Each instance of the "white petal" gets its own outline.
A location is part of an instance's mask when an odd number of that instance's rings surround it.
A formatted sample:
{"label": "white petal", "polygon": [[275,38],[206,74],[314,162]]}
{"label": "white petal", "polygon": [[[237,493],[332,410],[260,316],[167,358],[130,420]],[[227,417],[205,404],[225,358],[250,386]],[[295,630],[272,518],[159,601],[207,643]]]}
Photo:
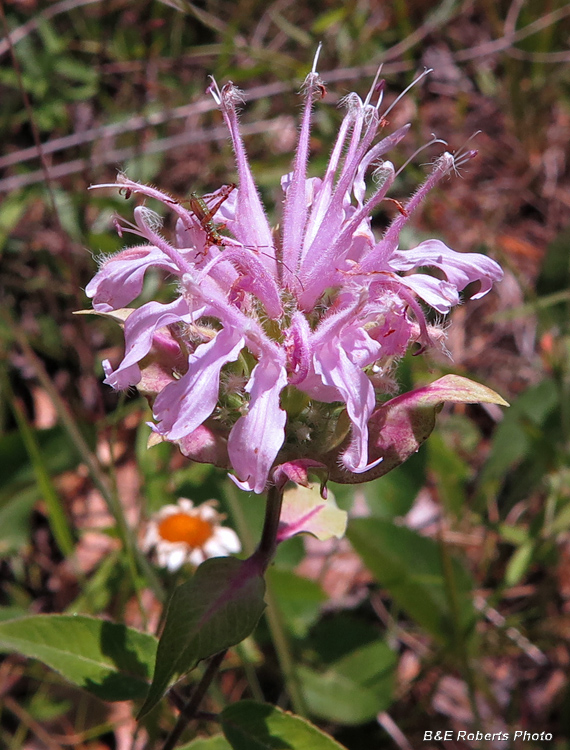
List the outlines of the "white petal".
{"label": "white petal", "polygon": [[241,544],[238,536],[233,529],[226,527],[219,527],[214,531],[213,539],[218,543],[224,547],[227,553],[237,553],[241,551]]}
{"label": "white petal", "polygon": [[189,561],[196,567],[202,563],[206,558],[202,549],[200,548],[195,548],[188,556]]}
{"label": "white petal", "polygon": [[173,572],[177,570],[186,562],[187,556],[187,551],[181,547],[176,549],[171,550],[166,557],[167,557],[166,566],[169,571]]}

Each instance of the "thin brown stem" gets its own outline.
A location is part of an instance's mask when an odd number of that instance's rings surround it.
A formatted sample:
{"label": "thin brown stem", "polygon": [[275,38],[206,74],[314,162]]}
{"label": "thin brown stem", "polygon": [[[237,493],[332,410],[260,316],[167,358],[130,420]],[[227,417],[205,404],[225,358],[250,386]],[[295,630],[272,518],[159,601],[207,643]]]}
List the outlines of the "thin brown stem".
{"label": "thin brown stem", "polygon": [[202,678],[187,703],[182,709],[177,722],[163,747],[163,750],[173,750],[180,737],[190,722],[197,717],[199,707],[223,660],[227,652],[227,648],[212,657]]}
{"label": "thin brown stem", "polygon": [[14,49],[4,8],[4,0],[0,0],[0,16],[11,58],[18,85],[23,101],[28,118],[36,150],[39,157],[45,181],[47,191],[52,205],[53,213],[59,229],[62,230],[58,209],[51,183],[48,164],[42,147],[40,134],[33,109],[25,86],[24,86],[22,74],[19,62]]}

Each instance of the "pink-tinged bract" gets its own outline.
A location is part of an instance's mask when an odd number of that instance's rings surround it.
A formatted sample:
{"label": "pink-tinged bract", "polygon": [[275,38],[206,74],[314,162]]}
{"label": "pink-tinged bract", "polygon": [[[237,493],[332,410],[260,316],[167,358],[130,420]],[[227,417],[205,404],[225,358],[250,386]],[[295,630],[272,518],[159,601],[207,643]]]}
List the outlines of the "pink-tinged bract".
{"label": "pink-tinged bract", "polygon": [[[412,343],[424,349],[442,340],[442,332],[427,323],[423,303],[443,315],[459,302],[462,290],[473,284],[473,297],[482,297],[503,274],[497,263],[478,253],[457,253],[435,238],[408,249],[400,244],[400,233],[429,191],[475,152],[439,157],[423,185],[399,209],[396,217],[378,240],[371,229],[371,214],[386,198],[397,171],[383,156],[406,136],[408,125],[376,141],[387,122],[380,111],[383,88],[374,87],[364,103],[355,93],[345,98],[346,111],[324,176],[307,178],[312,107],[325,89],[314,69],[305,80],[299,140],[291,172],[283,177],[284,202],[279,235],[272,231],[255,185],[239,130],[237,108],[241,95],[231,83],[209,87],[228,126],[236,157],[238,186],[226,186],[204,200],[213,204],[224,198],[211,223],[165,193],[120,175],[116,184],[128,194],[157,199],[177,215],[174,238],[164,238],[159,218],[144,206],[135,208],[135,223],[120,228],[142,237],[143,243],[105,259],[87,289],[96,311],[107,312],[130,305],[140,294],[147,269],[158,268],[177,281],[175,299],[169,303],[147,302],[130,314],[125,323],[125,357],[115,369],[106,363],[106,383],[120,390],[136,384],[153,400],[154,431],[164,439],[176,442],[188,457],[230,468],[235,482],[243,489],[261,493],[269,482],[307,474],[308,467],[327,466],[339,481],[356,481],[373,476],[384,459],[378,432],[380,403],[395,388],[390,371]],[[225,227],[223,236],[211,229],[219,220]],[[372,104],[372,94],[379,90],[378,102]],[[437,269],[437,277],[424,269]]]}

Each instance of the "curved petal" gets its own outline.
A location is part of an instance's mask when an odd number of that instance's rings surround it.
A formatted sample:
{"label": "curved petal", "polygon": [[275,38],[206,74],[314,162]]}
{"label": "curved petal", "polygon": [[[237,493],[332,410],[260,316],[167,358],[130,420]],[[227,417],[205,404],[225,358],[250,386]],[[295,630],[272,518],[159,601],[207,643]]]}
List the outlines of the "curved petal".
{"label": "curved petal", "polygon": [[362,328],[355,325],[346,328],[342,333],[340,339],[342,348],[346,353],[353,364],[362,369],[370,365],[378,359],[382,351],[382,345],[376,340],[370,337],[366,331]]}
{"label": "curved petal", "polygon": [[451,308],[460,303],[459,295],[456,287],[450,283],[422,273],[407,276],[399,279],[400,284],[410,289],[428,304],[440,313],[445,314],[449,312]]}
{"label": "curved petal", "polygon": [[501,280],[503,276],[502,270],[498,264],[490,258],[478,253],[459,253],[446,246],[441,240],[433,239],[422,242],[414,248],[406,251],[396,251],[390,260],[390,266],[396,270],[406,271],[421,266],[435,266],[444,272],[449,283],[454,285],[461,292],[470,282],[479,281],[481,285],[480,290],[472,297],[476,299],[482,297],[491,289],[493,282]]}
{"label": "curved petal", "polygon": [[155,267],[176,273],[180,270],[173,262],[166,258],[163,252],[156,247],[147,245],[128,248],[105,260],[102,264],[99,271],[88,284],[85,290],[88,297],[93,298],[93,306],[95,310],[102,312],[108,312],[127,306],[141,293],[145,274],[148,268]]}
{"label": "curved petal", "polygon": [[153,411],[158,424],[157,431],[170,440],[179,440],[193,432],[212,413],[218,400],[220,371],[224,364],[236,360],[245,343],[243,337],[238,331],[224,328],[210,342],[200,345],[189,358],[188,372],[179,380],[168,385],[156,398]]}
{"label": "curved petal", "polygon": [[352,424],[352,437],[350,445],[343,457],[344,464],[353,472],[367,471],[368,447],[368,434],[367,423],[375,405],[375,397],[372,383],[363,371],[351,361],[338,340],[334,342],[329,342],[320,348],[315,354],[315,369],[320,375],[324,385],[332,386],[338,389],[347,408],[347,412]]}
{"label": "curved petal", "polygon": [[150,352],[153,342],[153,338],[156,330],[183,320],[190,322],[190,317],[187,303],[183,298],[179,298],[172,303],[166,304],[151,302],[134,311],[127,319],[124,326],[125,344],[125,355],[119,367],[112,373],[107,376],[104,382],[116,389],[124,389],[139,382],[141,377],[140,368],[136,365]]}
{"label": "curved petal", "polygon": [[285,436],[286,413],[280,406],[279,400],[281,391],[287,383],[287,374],[283,363],[267,355],[255,366],[246,389],[250,394],[250,403],[248,413],[240,418],[233,427],[228,440],[228,451],[231,463],[238,477],[243,478],[237,485],[244,489],[258,493],[263,492],[268,478],[269,471],[283,443]]}

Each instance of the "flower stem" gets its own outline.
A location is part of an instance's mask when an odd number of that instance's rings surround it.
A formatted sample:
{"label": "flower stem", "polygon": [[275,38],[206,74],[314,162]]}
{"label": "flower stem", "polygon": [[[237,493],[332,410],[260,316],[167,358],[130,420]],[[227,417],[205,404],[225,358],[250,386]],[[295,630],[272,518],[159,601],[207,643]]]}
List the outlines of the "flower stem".
{"label": "flower stem", "polygon": [[167,739],[162,750],[173,750],[177,742],[185,729],[188,725],[196,716],[200,705],[227,652],[227,648],[212,657],[200,681],[189,700],[182,709],[177,722]]}
{"label": "flower stem", "polygon": [[272,560],[276,550],[277,544],[277,535],[283,498],[283,489],[273,486],[268,489],[266,511],[264,525],[260,542],[254,556],[260,563],[264,572]]}

